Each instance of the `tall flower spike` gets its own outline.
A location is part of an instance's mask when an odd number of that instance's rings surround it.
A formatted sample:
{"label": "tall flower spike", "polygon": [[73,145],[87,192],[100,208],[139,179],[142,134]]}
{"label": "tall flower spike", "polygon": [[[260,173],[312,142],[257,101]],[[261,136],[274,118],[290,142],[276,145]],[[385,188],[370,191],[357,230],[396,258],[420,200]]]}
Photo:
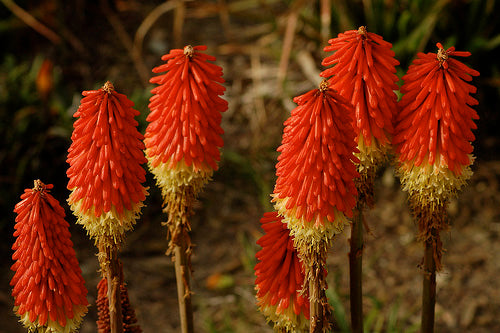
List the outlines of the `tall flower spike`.
{"label": "tall flower spike", "polygon": [[303,286],[304,290],[308,290],[311,316],[310,325],[310,332],[318,332],[329,329],[330,309],[325,295],[326,283],[324,274],[328,247],[334,235],[341,232],[348,221],[346,216],[351,217],[356,201],[357,193],[353,179],[358,176],[354,162],[360,162],[353,154],[358,151],[355,146],[355,135],[352,125],[352,108],[350,103],[332,89],[327,80],[323,80],[318,88],[293,99],[298,105],[286,121],[281,145],[278,149],[280,153],[276,167],[277,178],[272,201],[294,239],[294,244],[304,265],[306,282]]}
{"label": "tall flower spike", "polygon": [[472,106],[479,102],[469,95],[476,92],[476,88],[469,83],[473,77],[480,74],[451,56],[467,57],[471,53],[455,51],[454,46],[446,50],[437,42],[438,53],[419,53],[403,78],[404,84],[401,88],[403,96],[400,102],[400,111],[396,119],[394,142],[399,164],[399,172],[404,188],[418,205],[432,204],[440,205],[462,187],[472,174],[470,167],[474,159],[471,154],[473,150],[471,143],[475,138],[471,130],[477,128],[473,120],[479,118]]}
{"label": "tall flower spike", "polygon": [[12,257],[15,262],[11,269],[15,272],[10,284],[13,288],[14,310],[19,317],[24,326],[32,332],[76,332],[87,310],[88,302],[86,298],[87,293],[73,246],[70,238],[69,225],[65,220],[65,212],[58,202],[49,192],[54,186],[50,184],[46,185],[39,180],[35,180],[33,188],[25,190],[20,202],[16,205],[14,211],[17,215],[14,235],[16,239],[12,247],[14,253]]}
{"label": "tall flower spike", "polygon": [[221,122],[222,114],[228,107],[227,102],[220,97],[224,92],[222,73],[222,68],[211,63],[216,58],[200,52],[206,50],[206,46],[188,46],[183,49],[175,49],[161,59],[168,62],[152,70],[156,73],[167,72],[151,79],[150,82],[160,85],[153,89],[149,107],[151,111],[147,118],[149,122],[145,135],[145,144],[149,167],[162,191],[165,207],[164,211],[168,214],[169,247],[166,254],[174,254],[178,293],[182,332],[192,331],[193,319],[189,285],[191,245],[189,237],[190,224],[188,218],[192,213],[192,206],[197,194],[218,167],[220,156],[219,148],[223,146]]}
{"label": "tall flower spike", "polygon": [[356,140],[359,151],[356,155],[359,159],[357,166],[360,177],[355,181],[359,196],[352,220],[351,228],[349,260],[350,268],[350,298],[352,330],[356,332],[362,330],[363,321],[362,314],[362,288],[363,212],[365,206],[370,207],[374,205],[374,181],[377,169],[385,159],[390,147],[393,131],[392,119],[397,107],[397,97],[394,91],[398,89],[396,71],[395,66],[400,63],[394,58],[394,53],[391,49],[392,45],[384,40],[381,36],[367,31],[363,25],[357,30],[349,30],[328,41],[330,45],[323,49],[335,52],[323,60],[322,64],[326,66],[334,65],[322,72],[321,76],[330,77],[329,81],[334,89],[346,99],[350,101],[353,107],[353,126],[356,133]]}
{"label": "tall flower spike", "polygon": [[276,211],[264,214],[260,221],[261,226],[265,233],[257,242],[262,248],[256,255],[258,262],[254,268],[256,277],[255,286],[256,284],[258,306],[267,319],[273,321],[276,329],[280,329],[289,332],[306,331],[308,327],[309,311],[309,302],[306,295],[301,295],[302,284],[304,280],[304,270],[293,244],[293,237],[289,236],[289,231]]}
{"label": "tall flower spike", "polygon": [[147,162],[143,152],[144,146],[142,141],[143,137],[137,130],[138,122],[133,119],[140,113],[132,108],[133,104],[126,96],[115,91],[113,85],[108,81],[101,89],[82,92],[84,97],[74,117],[80,117],[75,122],[67,161],[70,165],[67,174],[69,178],[68,188],[71,192],[68,201],[80,224],[84,226],[90,236],[96,240],[103,237],[119,245],[123,239],[125,232],[132,229],[138,217],[148,190],[140,184],[145,181],[145,169],[140,165]]}
{"label": "tall flower spike", "polygon": [[[393,130],[392,120],[397,108],[397,97],[394,91],[399,89],[396,83],[398,79],[395,68],[399,63],[394,57],[395,53],[391,50],[392,44],[384,41],[382,37],[372,32],[367,32],[366,27],[362,26],[357,30],[352,30],[339,34],[337,38],[329,40],[329,46],[325,47],[324,51],[334,51],[335,53],[325,58],[322,63],[326,66],[335,65],[322,72],[321,76],[328,78],[331,85],[341,96],[350,101],[354,108],[355,114],[353,121],[359,151],[356,155],[359,159],[358,170],[361,176],[359,183],[363,185],[367,181],[373,184],[373,177],[377,167],[386,158],[386,154],[390,147]],[[363,193],[363,188],[358,188],[361,195],[367,196],[370,205],[373,200],[372,195],[373,189],[366,189],[369,193]]]}
{"label": "tall flower spike", "polygon": [[151,112],[146,119],[149,123],[145,135],[146,154],[148,158],[150,168],[162,190],[164,199],[183,186],[188,185],[193,187],[195,195],[209,179],[214,171],[218,168],[217,164],[220,159],[219,148],[223,146],[221,122],[221,112],[227,111],[228,103],[219,96],[224,94],[225,89],[220,83],[224,82],[222,75],[222,68],[208,61],[215,61],[215,57],[210,56],[200,52],[206,50],[206,46],[188,46],[183,49],[175,49],[161,59],[168,62],[152,70],[156,73],[167,72],[150,79],[151,83],[160,84],[152,90],[149,107]]}
{"label": "tall flower spike", "polygon": [[473,148],[471,143],[475,138],[471,130],[477,128],[473,120],[479,118],[475,110],[470,107],[479,103],[470,94],[476,92],[476,88],[468,83],[479,73],[450,56],[470,56],[469,52],[456,52],[454,46],[445,51],[441,44],[437,43],[438,53],[419,53],[403,78],[404,84],[401,89],[403,96],[400,102],[400,112],[396,119],[394,142],[399,163],[398,170],[404,190],[408,191],[414,213],[419,217],[420,240],[433,239],[437,268],[440,269],[441,245],[438,235],[439,231],[447,227],[445,219],[445,204],[465,183],[473,175],[470,167],[474,159],[472,155]]}
{"label": "tall flower spike", "polygon": [[352,107],[348,101],[334,91],[325,79],[319,87],[293,99],[298,105],[292,112],[290,118],[286,121],[281,146],[277,149],[280,153],[276,167],[277,180],[274,190],[273,201],[278,212],[282,215],[296,241],[300,239],[304,246],[316,246],[319,241],[331,239],[334,234],[340,233],[348,222],[346,216],[351,217],[357,194],[353,179],[358,176],[354,163],[359,161],[354,155],[356,151],[351,114]]}
{"label": "tall flower spike", "polygon": [[395,132],[393,140],[398,160],[398,171],[404,190],[408,192],[413,215],[418,221],[419,233],[418,237],[425,245],[424,257],[422,267],[424,271],[423,286],[421,327],[423,332],[432,332],[434,328],[436,289],[436,271],[441,270],[442,244],[439,233],[448,227],[446,212],[446,204],[473,174],[470,167],[473,161],[471,141],[475,140],[471,130],[477,128],[473,120],[478,118],[477,112],[470,107],[479,103],[470,94],[476,92],[476,88],[468,83],[479,74],[451,56],[469,56],[470,52],[457,52],[453,46],[446,50],[437,42],[438,53],[419,53],[403,77],[404,83],[400,91],[404,94],[400,102],[400,112],[396,118]]}

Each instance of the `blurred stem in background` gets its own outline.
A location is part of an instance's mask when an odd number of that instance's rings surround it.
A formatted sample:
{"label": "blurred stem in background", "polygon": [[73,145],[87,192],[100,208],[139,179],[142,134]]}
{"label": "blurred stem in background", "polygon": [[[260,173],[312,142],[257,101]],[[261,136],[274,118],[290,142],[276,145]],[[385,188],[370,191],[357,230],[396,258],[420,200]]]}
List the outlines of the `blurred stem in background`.
{"label": "blurred stem in background", "polygon": [[349,272],[350,294],[351,317],[352,333],[363,333],[363,312],[362,289],[362,263],[364,243],[363,238],[363,208],[359,202],[354,211],[354,216],[352,220],[351,229],[349,260]]}
{"label": "blurred stem in background", "polygon": [[421,329],[421,333],[430,333],[434,331],[435,312],[436,292],[436,264],[434,260],[434,248],[432,240],[426,240],[425,245],[423,267],[422,266],[423,271],[422,300]]}

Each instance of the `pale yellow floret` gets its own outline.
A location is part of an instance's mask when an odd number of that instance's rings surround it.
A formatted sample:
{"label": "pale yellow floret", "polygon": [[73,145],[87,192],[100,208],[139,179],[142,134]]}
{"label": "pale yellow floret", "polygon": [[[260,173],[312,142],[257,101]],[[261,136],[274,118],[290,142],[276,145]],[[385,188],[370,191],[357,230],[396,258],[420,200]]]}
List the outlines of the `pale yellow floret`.
{"label": "pale yellow floret", "polygon": [[300,333],[309,331],[309,322],[303,314],[296,315],[293,309],[292,298],[290,295],[290,302],[288,307],[281,309],[281,313],[278,313],[278,306],[279,302],[275,305],[271,305],[270,300],[271,298],[268,292],[263,298],[258,300],[259,310],[263,313],[269,323],[271,320],[274,324],[274,330],[278,332],[293,332]]}
{"label": "pale yellow floret", "polygon": [[359,135],[357,148],[358,146],[359,153],[355,153],[355,155],[361,162],[357,164],[357,168],[360,174],[362,174],[370,169],[374,169],[375,170],[387,159],[387,155],[391,145],[381,145],[375,137],[371,136],[371,145],[367,146],[365,144],[363,135]]}
{"label": "pale yellow floret", "polygon": [[[70,333],[77,332],[82,322],[83,318],[87,312],[87,306],[81,305],[74,305],[73,310],[74,317],[70,319],[66,317],[66,324],[63,328],[57,321],[53,321],[48,317],[46,324],[42,326],[38,323],[38,317],[33,323],[29,319],[29,312],[26,312],[22,315],[20,315],[20,321],[30,332],[37,333]],[[14,312],[18,313],[17,312],[18,307],[14,307]]]}
{"label": "pale yellow floret", "polygon": [[[473,173],[469,165],[463,166],[460,174],[458,175],[448,169],[448,168],[440,159],[440,155],[438,155],[434,164],[429,164],[426,158],[419,167],[409,163],[402,164],[397,171],[403,186],[403,190],[408,192],[410,197],[414,202],[429,205],[441,205],[451,198],[455,196],[457,192],[464,186]],[[475,157],[469,155],[471,165]]]}
{"label": "pale yellow floret", "polygon": [[[144,205],[143,202],[131,203],[132,207],[132,210],[128,210],[124,208],[122,214],[118,214],[116,207],[112,204],[109,212],[102,212],[100,216],[96,217],[95,214],[95,207],[91,206],[87,211],[83,213],[81,207],[83,203],[83,199],[69,205],[70,207],[77,217],[77,223],[82,225],[87,231],[88,235],[96,241],[100,239],[113,239],[115,244],[120,244],[123,240],[127,231],[132,230],[137,220],[140,216],[141,210]],[[147,193],[147,188],[143,189],[145,196]]]}
{"label": "pale yellow floret", "polygon": [[171,169],[169,160],[165,163],[160,163],[155,167],[152,166],[150,157],[148,157],[149,162],[148,165],[156,180],[157,184],[162,191],[163,198],[168,198],[170,193],[178,192],[180,187],[191,186],[196,196],[206,183],[210,180],[213,173],[213,169],[207,165],[203,168],[196,170],[193,164],[187,166],[183,159],[175,164]]}
{"label": "pale yellow floret", "polygon": [[272,195],[275,208],[280,215],[283,216],[282,222],[287,224],[291,236],[295,237],[294,244],[297,249],[304,247],[308,247],[318,251],[325,246],[329,246],[331,239],[337,234],[339,234],[343,231],[344,227],[350,223],[343,213],[335,209],[334,220],[330,221],[325,217],[321,218],[323,223],[316,223],[315,219],[308,221],[302,218],[296,218],[296,207],[289,209],[286,208],[289,197],[282,199],[277,197],[277,195]]}

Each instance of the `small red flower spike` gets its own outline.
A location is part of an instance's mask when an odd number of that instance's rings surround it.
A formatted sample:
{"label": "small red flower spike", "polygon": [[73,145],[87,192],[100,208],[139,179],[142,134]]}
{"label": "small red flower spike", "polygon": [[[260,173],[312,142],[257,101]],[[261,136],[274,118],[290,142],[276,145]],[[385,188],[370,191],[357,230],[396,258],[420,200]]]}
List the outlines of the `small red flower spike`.
{"label": "small red flower spike", "polygon": [[419,202],[444,202],[454,193],[461,188],[472,174],[470,167],[474,159],[472,155],[473,148],[471,143],[475,138],[471,130],[477,128],[473,120],[479,118],[472,106],[479,102],[469,95],[476,92],[476,88],[469,83],[473,77],[480,74],[451,56],[467,57],[471,53],[455,51],[454,46],[446,50],[437,42],[438,53],[419,53],[403,78],[404,84],[400,89],[404,95],[399,103],[400,111],[396,118],[394,139],[393,140],[399,163],[399,171],[404,188]]}
{"label": "small red flower spike", "polygon": [[293,244],[293,237],[289,236],[289,231],[276,212],[264,213],[260,221],[261,226],[265,233],[257,242],[262,248],[255,256],[259,261],[255,267],[257,298],[260,310],[268,320],[273,321],[276,329],[281,329],[287,332],[295,332],[308,329],[309,309],[309,301],[306,293],[303,297],[301,290],[304,279],[304,269]]}
{"label": "small red flower spike", "polygon": [[356,155],[360,160],[358,167],[362,179],[370,169],[375,170],[386,157],[387,152],[390,148],[393,130],[392,120],[397,108],[397,97],[394,91],[399,89],[396,83],[398,79],[395,66],[400,64],[394,57],[395,53],[391,50],[392,44],[384,41],[382,37],[372,32],[367,32],[366,27],[362,26],[357,30],[352,30],[339,34],[337,38],[331,39],[324,51],[334,51],[335,53],[325,58],[321,64],[327,66],[334,65],[322,72],[321,76],[328,78],[332,88],[338,92],[341,96],[350,101],[354,108],[354,119],[353,123],[356,134],[356,141],[360,152]]}
{"label": "small red flower spike", "polygon": [[351,217],[357,194],[354,181],[358,174],[354,163],[359,162],[354,155],[356,151],[355,134],[352,125],[352,108],[349,102],[335,92],[324,79],[320,87],[293,99],[299,105],[293,110],[289,119],[285,121],[282,143],[278,150],[280,154],[276,168],[277,181],[274,189],[273,200],[277,211],[282,215],[296,241],[299,239],[305,242],[304,246],[314,246],[323,239],[330,239],[335,234],[340,233],[348,221],[346,216]]}
{"label": "small red flower spike", "polygon": [[22,323],[31,332],[76,332],[87,310],[88,302],[86,298],[87,293],[70,236],[69,225],[65,220],[65,212],[58,202],[49,192],[54,186],[50,184],[46,185],[39,180],[34,180],[34,188],[25,190],[20,202],[15,206],[16,220],[14,236],[16,239],[12,247],[14,253],[12,257],[15,262],[11,269],[15,272],[10,284],[13,288],[14,310]]}
{"label": "small red flower spike", "polygon": [[[96,303],[98,314],[98,318],[97,323],[98,333],[110,333],[111,331],[109,313],[109,302],[107,297],[108,289],[106,278],[102,278],[97,286],[98,293]],[[137,319],[134,310],[130,304],[127,287],[123,282],[120,286],[121,302],[121,306],[123,322],[123,333],[142,333],[142,329],[137,324]]]}
{"label": "small red flower spike", "polygon": [[167,63],[152,69],[156,73],[167,72],[151,79],[150,82],[160,85],[151,90],[154,95],[150,100],[149,108],[151,112],[146,119],[149,123],[145,135],[146,154],[148,158],[150,168],[162,190],[164,198],[170,193],[177,191],[180,186],[189,185],[193,187],[196,194],[207,181],[218,167],[217,163],[220,159],[219,148],[223,146],[221,122],[221,112],[227,111],[228,103],[220,97],[224,92],[222,73],[222,68],[208,61],[215,61],[215,57],[210,56],[200,52],[206,50],[206,46],[188,46],[183,49],[175,49],[161,58]]}
{"label": "small red flower spike", "polygon": [[84,226],[91,237],[95,239],[104,237],[118,244],[123,240],[125,232],[132,229],[143,205],[148,190],[141,185],[145,180],[145,171],[141,164],[147,162],[143,152],[144,146],[142,141],[143,137],[137,130],[138,123],[133,118],[140,113],[132,108],[133,104],[126,96],[115,91],[113,85],[108,81],[101,89],[82,92],[84,97],[79,108],[73,117],[80,117],[75,122],[67,161],[70,165],[67,174],[69,178],[68,188],[71,192],[68,201],[80,224]]}

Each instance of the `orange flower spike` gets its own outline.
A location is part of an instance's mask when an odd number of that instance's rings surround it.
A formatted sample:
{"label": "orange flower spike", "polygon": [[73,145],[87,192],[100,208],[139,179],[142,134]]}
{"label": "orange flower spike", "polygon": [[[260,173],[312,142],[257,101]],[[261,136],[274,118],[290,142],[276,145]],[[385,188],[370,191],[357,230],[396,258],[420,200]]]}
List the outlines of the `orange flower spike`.
{"label": "orange flower spike", "polygon": [[454,46],[446,50],[437,42],[438,53],[419,53],[409,68],[407,74],[403,76],[404,84],[401,88],[403,96],[399,104],[401,110],[395,120],[395,132],[393,141],[399,161],[399,171],[404,189],[417,196],[417,201],[434,201],[441,202],[463,186],[472,173],[470,166],[473,162],[471,141],[475,139],[472,130],[477,128],[473,120],[479,118],[477,112],[470,107],[479,103],[469,95],[476,92],[476,88],[468,83],[475,76],[480,74],[452,57],[456,56],[469,57],[469,52],[455,51]]}
{"label": "orange flower spike", "polygon": [[206,46],[193,46],[188,45],[183,50],[175,49],[161,59],[168,62],[153,69],[155,73],[165,73],[152,78],[150,82],[160,85],[152,90],[153,95],[150,100],[149,107],[151,111],[147,118],[149,124],[146,130],[145,137],[146,154],[148,158],[150,168],[163,192],[165,198],[168,192],[175,192],[181,185],[192,185],[196,194],[218,168],[217,164],[220,159],[219,148],[223,146],[221,122],[221,113],[227,110],[228,106],[227,102],[220,97],[226,89],[220,84],[225,82],[222,76],[222,68],[212,63],[216,58],[200,52],[206,50]]}
{"label": "orange flower spike", "polygon": [[257,298],[259,308],[269,321],[273,321],[276,329],[280,328],[288,332],[296,332],[308,328],[309,310],[309,302],[301,294],[302,284],[304,280],[304,268],[299,260],[297,252],[293,246],[293,237],[289,236],[289,231],[279,215],[275,212],[264,214],[260,221],[261,226],[265,233],[257,242],[262,248],[256,255],[258,262],[255,267]]}
{"label": "orange flower spike", "polygon": [[140,165],[147,162],[143,152],[143,137],[137,130],[138,122],[133,118],[140,113],[133,109],[133,103],[126,96],[115,91],[113,85],[108,81],[101,89],[82,92],[84,97],[74,117],[79,117],[75,122],[67,160],[70,166],[66,173],[69,178],[68,188],[71,192],[68,201],[80,224],[84,226],[91,237],[96,239],[102,236],[113,239],[119,244],[122,240],[126,231],[132,229],[143,205],[148,190],[141,185],[145,180],[145,169]]}
{"label": "orange flower spike", "polygon": [[14,253],[12,257],[15,262],[11,269],[15,272],[10,284],[13,288],[14,310],[19,317],[23,325],[31,331],[42,332],[76,332],[87,310],[88,302],[86,298],[87,292],[76,255],[70,238],[69,225],[65,220],[65,212],[56,199],[50,194],[51,184],[45,185],[39,180],[35,180],[33,189],[26,189],[21,197],[21,201],[15,207],[14,211],[17,215],[14,235],[16,239],[12,247]]}
{"label": "orange flower spike", "polygon": [[384,41],[382,37],[366,30],[366,27],[362,26],[357,30],[352,30],[339,34],[337,38],[331,39],[324,51],[334,51],[335,53],[325,58],[321,64],[327,66],[334,65],[322,72],[321,76],[328,78],[333,89],[338,91],[340,95],[351,102],[354,108],[355,115],[353,124],[356,132],[356,139],[360,152],[356,155],[361,160],[357,168],[360,172],[370,167],[376,167],[385,157],[390,146],[393,131],[392,118],[396,114],[397,102],[397,97],[394,91],[398,90],[396,68],[399,63],[394,57],[395,53],[391,50],[392,44]]}
{"label": "orange flower spike", "polygon": [[[278,212],[283,216],[293,236],[305,242],[307,246],[314,246],[322,239],[330,239],[335,234],[340,233],[348,221],[346,216],[352,216],[352,210],[355,205],[357,193],[353,179],[358,176],[354,162],[359,162],[354,153],[358,152],[354,138],[355,134],[352,125],[352,108],[350,103],[332,89],[325,79],[320,87],[294,99],[298,106],[293,110],[289,119],[285,121],[282,143],[278,150],[280,154],[276,168],[277,181],[274,190],[273,201]],[[306,241],[305,236],[314,238]]]}

